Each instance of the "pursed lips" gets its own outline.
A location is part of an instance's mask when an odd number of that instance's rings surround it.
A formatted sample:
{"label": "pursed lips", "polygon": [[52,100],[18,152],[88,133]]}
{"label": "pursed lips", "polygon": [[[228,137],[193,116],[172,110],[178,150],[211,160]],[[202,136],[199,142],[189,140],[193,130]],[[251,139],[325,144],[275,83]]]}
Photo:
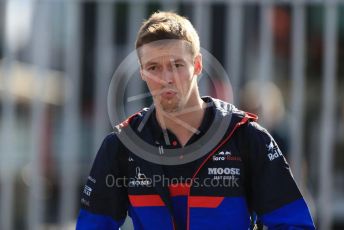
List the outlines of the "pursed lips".
{"label": "pursed lips", "polygon": [[168,89],[164,88],[166,89],[161,90],[160,95],[164,97],[170,98],[176,95],[177,93],[177,91],[173,89],[167,88]]}

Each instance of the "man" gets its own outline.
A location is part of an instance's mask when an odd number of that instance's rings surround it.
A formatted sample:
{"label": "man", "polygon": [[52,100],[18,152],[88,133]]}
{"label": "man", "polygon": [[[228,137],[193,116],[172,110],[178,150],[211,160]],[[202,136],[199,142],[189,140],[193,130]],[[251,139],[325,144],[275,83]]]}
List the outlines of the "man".
{"label": "man", "polygon": [[[118,229],[123,223],[128,213],[132,220],[135,229],[248,229],[253,227],[257,221],[272,229],[315,229],[306,204],[293,179],[289,167],[275,142],[268,132],[256,123],[257,116],[238,110],[228,103],[209,97],[200,97],[197,80],[202,71],[202,59],[198,34],[188,20],[176,14],[167,12],[159,12],[152,15],[141,27],[137,37],[136,46],[140,64],[141,77],[146,83],[153,97],[154,106],[138,112],[116,127],[115,131],[106,137],[97,155],[81,199],[82,207],[78,218],[77,229]],[[149,161],[128,145],[123,137],[130,130],[134,130],[135,134],[147,143],[159,150],[161,164]],[[187,150],[191,145],[200,153],[209,145],[213,148],[189,161],[182,161],[190,156]],[[169,164],[163,159],[170,159],[167,150],[176,150],[179,161]],[[224,129],[219,139],[206,144],[204,138],[211,139]],[[209,131],[216,129],[209,137]]]}

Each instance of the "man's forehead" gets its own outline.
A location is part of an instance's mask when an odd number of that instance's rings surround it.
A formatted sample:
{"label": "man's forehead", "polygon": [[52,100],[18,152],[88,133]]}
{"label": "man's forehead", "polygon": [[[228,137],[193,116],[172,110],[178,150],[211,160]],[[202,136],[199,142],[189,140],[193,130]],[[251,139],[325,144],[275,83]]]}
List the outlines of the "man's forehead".
{"label": "man's forehead", "polygon": [[140,52],[141,61],[144,63],[156,60],[156,61],[161,60],[167,60],[165,59],[171,60],[184,59],[188,57],[188,56],[192,56],[191,52],[189,48],[189,44],[185,41],[181,40],[165,41],[164,39],[162,43],[161,41],[157,42],[149,43],[144,45],[140,48]]}
{"label": "man's forehead", "polygon": [[146,58],[141,58],[143,66],[144,65],[154,63],[161,63],[174,62],[183,61],[187,61],[187,58],[182,56],[178,56],[169,54],[162,55],[164,54],[159,54],[158,56],[154,55],[155,56],[150,56]]}

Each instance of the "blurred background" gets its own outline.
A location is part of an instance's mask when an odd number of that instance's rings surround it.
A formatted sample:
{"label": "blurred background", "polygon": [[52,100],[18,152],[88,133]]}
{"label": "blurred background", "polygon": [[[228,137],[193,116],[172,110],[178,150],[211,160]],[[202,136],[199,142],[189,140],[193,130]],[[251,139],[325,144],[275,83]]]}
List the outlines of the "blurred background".
{"label": "blurred background", "polygon": [[[227,92],[216,94],[214,88],[223,83],[221,77],[212,85],[201,83],[201,92],[232,102],[241,109],[260,115],[260,123],[270,131],[290,162],[294,176],[308,203],[319,230],[344,229],[344,31],[344,1],[321,0],[298,1],[216,0],[155,1],[137,0],[120,1],[116,0],[84,1],[64,0],[1,0],[0,5],[0,230],[19,229],[74,229],[79,206],[79,198],[95,155],[104,137],[112,129],[107,110],[107,98],[108,88],[113,74],[123,59],[134,50],[134,43],[138,29],[144,19],[156,10],[168,10],[177,12],[189,18],[199,32],[202,47],[212,53],[225,69],[230,79],[234,96]],[[147,89],[138,78],[128,85],[126,93],[132,96]],[[147,102],[137,101],[133,103],[126,103],[128,115]],[[132,229],[129,219],[122,229]]]}

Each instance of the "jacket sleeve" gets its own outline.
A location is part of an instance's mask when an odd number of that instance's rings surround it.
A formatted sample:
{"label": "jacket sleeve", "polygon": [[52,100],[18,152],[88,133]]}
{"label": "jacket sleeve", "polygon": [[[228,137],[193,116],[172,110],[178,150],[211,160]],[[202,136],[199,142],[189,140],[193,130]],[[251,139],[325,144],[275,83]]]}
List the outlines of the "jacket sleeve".
{"label": "jacket sleeve", "polygon": [[77,221],[76,230],[114,229],[118,229],[123,224],[127,214],[128,201],[126,187],[124,184],[124,178],[121,174],[119,159],[120,151],[120,143],[117,137],[114,133],[110,133],[104,140],[95,158],[91,171],[81,195],[81,207]]}
{"label": "jacket sleeve", "polygon": [[270,229],[284,229],[288,230],[305,229],[315,229],[313,221],[306,203],[294,180],[288,164],[275,141],[267,131],[255,122],[250,122],[244,129],[245,134],[241,141],[246,147],[248,174],[249,179],[248,186],[248,197],[251,209],[258,217],[258,221]]}

